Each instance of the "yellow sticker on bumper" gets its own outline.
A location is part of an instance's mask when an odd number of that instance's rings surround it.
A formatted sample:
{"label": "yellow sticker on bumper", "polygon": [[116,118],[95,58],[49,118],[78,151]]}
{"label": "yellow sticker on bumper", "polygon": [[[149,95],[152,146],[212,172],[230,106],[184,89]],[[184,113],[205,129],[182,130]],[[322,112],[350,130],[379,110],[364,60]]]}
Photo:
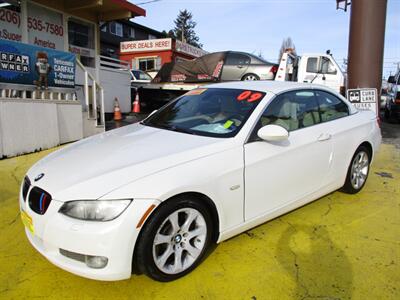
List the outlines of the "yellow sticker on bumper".
{"label": "yellow sticker on bumper", "polygon": [[33,235],[34,233],[34,228],[32,219],[25,211],[21,211],[21,218],[22,222],[28,229]]}

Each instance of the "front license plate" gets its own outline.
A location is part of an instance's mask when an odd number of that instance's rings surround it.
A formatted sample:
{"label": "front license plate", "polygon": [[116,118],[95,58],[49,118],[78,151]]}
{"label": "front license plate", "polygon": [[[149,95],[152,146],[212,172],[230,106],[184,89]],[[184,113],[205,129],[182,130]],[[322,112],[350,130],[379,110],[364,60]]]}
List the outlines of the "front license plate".
{"label": "front license plate", "polygon": [[25,211],[21,211],[21,218],[23,223],[28,229],[33,235],[34,233],[34,228],[32,219]]}

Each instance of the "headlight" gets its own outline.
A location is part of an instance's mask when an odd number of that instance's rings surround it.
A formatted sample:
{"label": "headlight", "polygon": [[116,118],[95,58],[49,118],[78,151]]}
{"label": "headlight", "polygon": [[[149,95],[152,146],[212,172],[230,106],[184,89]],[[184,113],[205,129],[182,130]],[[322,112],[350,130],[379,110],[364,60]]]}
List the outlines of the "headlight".
{"label": "headlight", "polygon": [[70,217],[83,220],[96,221],[108,221],[112,220],[116,218],[128,207],[132,200],[127,198],[126,200],[84,200],[70,201],[63,204],[59,211],[61,213]]}

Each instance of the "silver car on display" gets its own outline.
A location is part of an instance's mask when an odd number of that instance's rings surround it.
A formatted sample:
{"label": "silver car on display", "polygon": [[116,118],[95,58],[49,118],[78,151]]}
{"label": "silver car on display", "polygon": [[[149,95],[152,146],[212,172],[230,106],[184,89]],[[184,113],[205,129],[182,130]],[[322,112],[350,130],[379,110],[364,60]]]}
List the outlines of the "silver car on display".
{"label": "silver car on display", "polygon": [[278,65],[267,61],[262,58],[248,53],[232,51],[229,51],[227,55],[226,59],[221,76],[221,81],[232,81],[241,80],[245,81],[258,80],[273,80],[275,76],[278,69]]}

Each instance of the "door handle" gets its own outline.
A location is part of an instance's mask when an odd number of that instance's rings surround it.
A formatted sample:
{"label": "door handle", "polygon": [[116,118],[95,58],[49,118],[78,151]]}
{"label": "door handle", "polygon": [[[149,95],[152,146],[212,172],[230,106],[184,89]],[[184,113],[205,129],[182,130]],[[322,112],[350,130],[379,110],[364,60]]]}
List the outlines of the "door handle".
{"label": "door handle", "polygon": [[326,133],[322,133],[317,139],[319,141],[325,141],[330,139],[331,138],[331,134]]}
{"label": "door handle", "polygon": [[236,66],[240,69],[244,67],[241,65]]}

